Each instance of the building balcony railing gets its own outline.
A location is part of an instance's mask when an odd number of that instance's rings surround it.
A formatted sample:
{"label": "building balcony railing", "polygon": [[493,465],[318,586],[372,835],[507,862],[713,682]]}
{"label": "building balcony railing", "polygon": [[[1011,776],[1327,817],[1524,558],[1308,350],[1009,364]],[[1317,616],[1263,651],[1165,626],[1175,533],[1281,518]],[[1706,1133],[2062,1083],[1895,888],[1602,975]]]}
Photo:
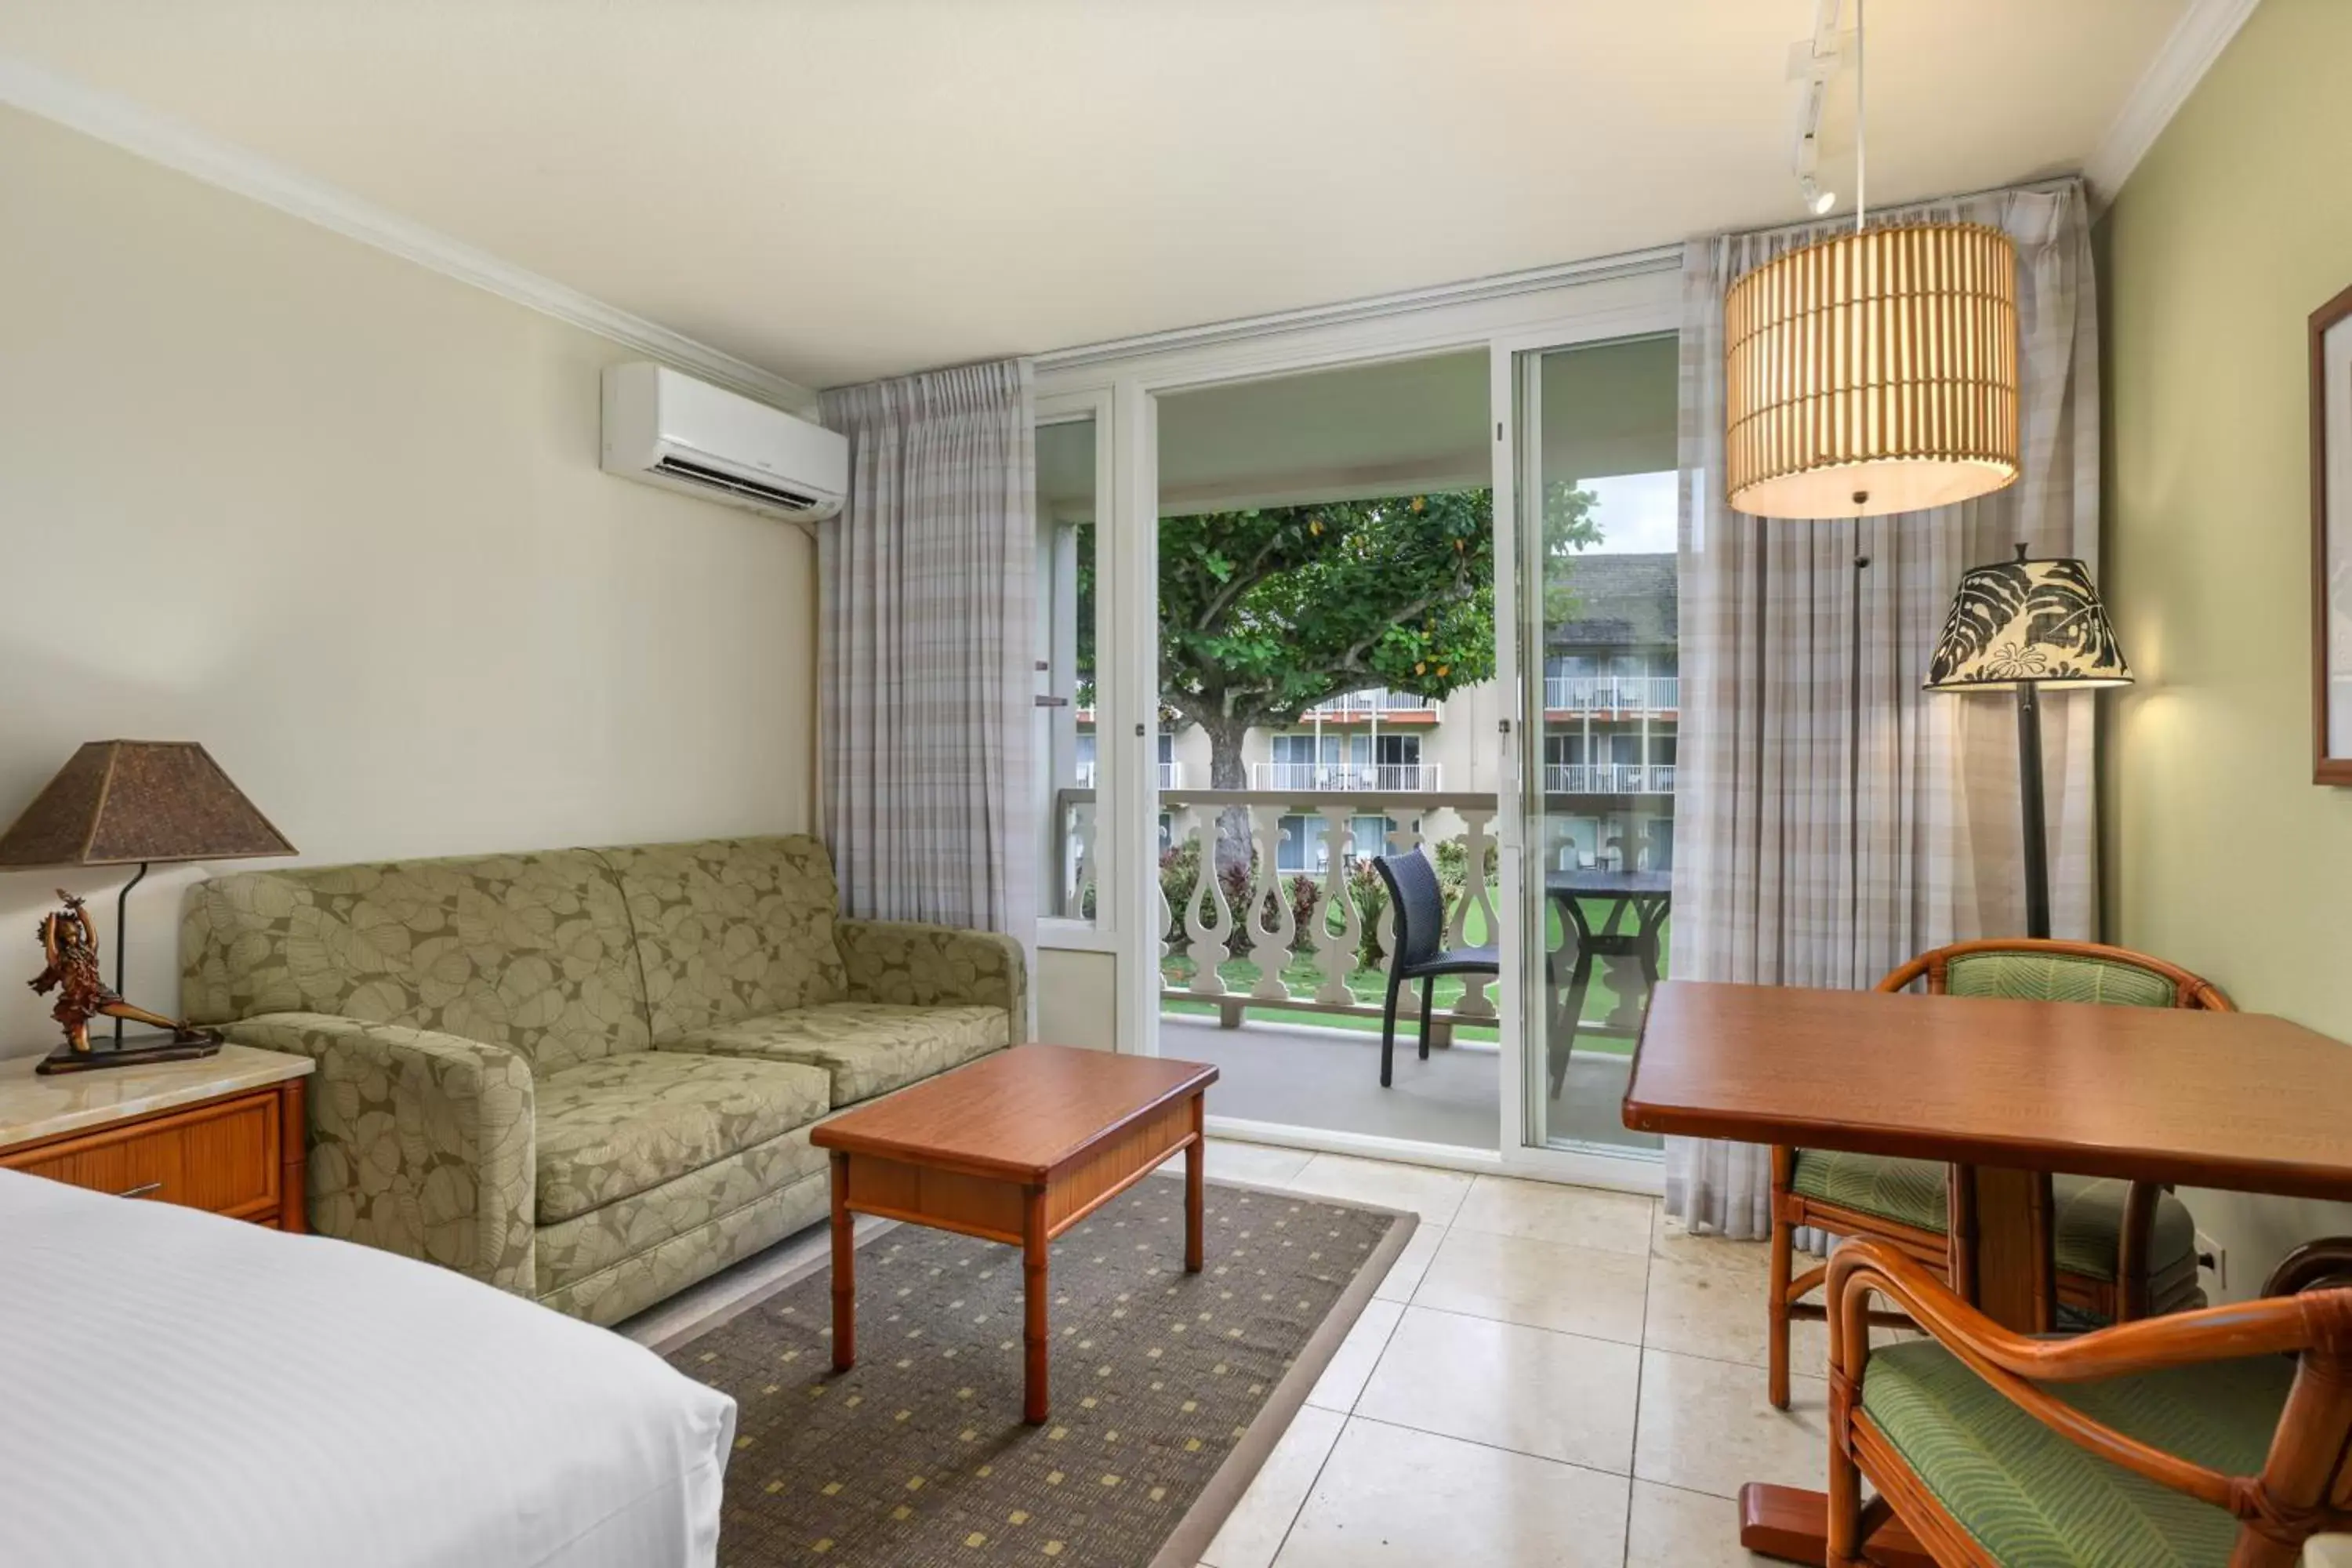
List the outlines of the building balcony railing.
{"label": "building balcony railing", "polygon": [[1301,720],[1320,719],[1327,721],[1363,721],[1378,715],[1410,714],[1426,716],[1433,722],[1442,719],[1444,704],[1423,696],[1381,689],[1369,689],[1339,696],[1305,711]]}
{"label": "building balcony railing", "polygon": [[1549,676],[1545,679],[1545,707],[1549,711],[1674,711],[1679,709],[1679,676]]}
{"label": "building balcony railing", "polygon": [[1440,763],[1331,763],[1276,762],[1249,764],[1250,789],[1307,793],[1366,793],[1414,794],[1438,791],[1442,787]]}
{"label": "building balcony railing", "polygon": [[[1457,845],[1463,866],[1487,866],[1497,848],[1493,828],[1500,802],[1495,793],[1331,791],[1311,788],[1176,791],[1162,795],[1163,851],[1155,889],[1163,999],[1212,1003],[1225,1027],[1238,1027],[1245,1012],[1381,1017],[1380,1001],[1359,996],[1366,968],[1383,973],[1395,952],[1393,915],[1366,863],[1374,854]],[[1089,790],[1065,790],[1058,798],[1061,912],[1093,918],[1097,868],[1097,801]],[[1443,945],[1458,948],[1502,931],[1500,887],[1481,877],[1451,901]],[[1472,973],[1457,1001],[1433,1015],[1441,1039],[1458,1023],[1493,1024],[1495,979]],[[1245,816],[1252,849],[1247,867],[1217,871],[1219,835],[1234,811]],[[1224,972],[1234,959],[1247,960],[1255,978]],[[1555,947],[1573,940],[1564,923],[1553,921]],[[1616,994],[1630,996],[1635,983],[1628,974]]]}
{"label": "building balcony railing", "polygon": [[1672,795],[1675,790],[1675,764],[1610,763],[1547,763],[1544,769],[1544,790],[1549,794]]}
{"label": "building balcony railing", "polygon": [[[1158,765],[1158,787],[1162,791],[1183,788],[1184,764],[1180,761],[1162,761]],[[1076,787],[1090,790],[1097,786],[1097,770],[1096,763],[1085,762],[1076,765]]]}

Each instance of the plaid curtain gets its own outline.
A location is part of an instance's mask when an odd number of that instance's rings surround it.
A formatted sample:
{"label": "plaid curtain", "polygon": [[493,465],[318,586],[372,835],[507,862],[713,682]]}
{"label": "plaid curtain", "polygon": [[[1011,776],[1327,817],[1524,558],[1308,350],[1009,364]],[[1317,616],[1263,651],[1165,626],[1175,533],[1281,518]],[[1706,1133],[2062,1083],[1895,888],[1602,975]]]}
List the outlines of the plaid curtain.
{"label": "plaid curtain", "polygon": [[[1680,403],[1680,661],[1683,710],[1674,896],[1675,973],[1687,978],[1828,987],[1864,988],[1916,952],[1953,941],[2024,930],[2015,711],[2008,700],[1924,693],[1925,670],[1963,568],[2007,557],[2021,540],[2034,555],[2076,555],[2097,568],[2100,497],[2097,325],[2085,195],[2078,182],[2056,191],[1998,193],[1876,214],[1877,222],[1968,221],[2002,227],[2018,246],[2022,365],[2022,476],[2006,489],[1958,506],[1857,521],[1767,521],[1732,511],[1724,501],[1724,296],[1737,278],[1783,252],[1852,226],[1833,223],[1693,241],[1685,247]],[[2042,696],[2053,935],[2089,937],[2095,900],[2095,695],[2052,692]],[[1769,1155],[1763,1148],[1668,1139],[1666,1201],[1688,1223],[1739,1237],[1768,1234]]]}
{"label": "plaid curtain", "polygon": [[1034,936],[1034,831],[1028,803],[1035,566],[1034,408],[1030,363],[1017,361],[963,367],[842,389],[824,395],[824,422],[850,439],[850,496],[842,515],[820,526],[820,722],[823,816],[847,914],[1007,931],[1027,945]]}

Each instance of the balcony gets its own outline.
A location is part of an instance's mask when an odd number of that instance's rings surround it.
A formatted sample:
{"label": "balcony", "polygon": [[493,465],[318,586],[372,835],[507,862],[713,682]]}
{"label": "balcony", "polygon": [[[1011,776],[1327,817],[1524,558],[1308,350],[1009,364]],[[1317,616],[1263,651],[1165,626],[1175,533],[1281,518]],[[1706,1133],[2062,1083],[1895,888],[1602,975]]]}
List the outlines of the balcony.
{"label": "balcony", "polygon": [[1341,695],[1307,710],[1301,717],[1302,721],[1360,722],[1375,718],[1408,717],[1417,721],[1437,722],[1443,719],[1443,704],[1423,696],[1381,689],[1369,689]]}
{"label": "balcony", "polygon": [[1273,791],[1314,795],[1333,793],[1425,794],[1442,789],[1440,763],[1264,763],[1249,764],[1250,790]]}
{"label": "balcony", "polygon": [[1547,763],[1543,771],[1543,788],[1548,795],[1587,794],[1669,795],[1675,792],[1675,764],[1608,763]]}
{"label": "balcony", "polygon": [[1679,676],[1547,676],[1545,679],[1545,705],[1548,711],[1629,713],[1677,711],[1679,707]]}

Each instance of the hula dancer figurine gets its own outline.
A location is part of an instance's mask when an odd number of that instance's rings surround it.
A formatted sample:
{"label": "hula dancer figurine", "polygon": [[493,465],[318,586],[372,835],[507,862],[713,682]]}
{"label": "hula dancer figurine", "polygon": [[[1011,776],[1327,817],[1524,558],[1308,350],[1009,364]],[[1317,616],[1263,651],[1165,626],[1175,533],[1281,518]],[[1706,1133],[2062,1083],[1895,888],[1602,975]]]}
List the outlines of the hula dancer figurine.
{"label": "hula dancer figurine", "polygon": [[66,1033],[66,1046],[44,1063],[42,1070],[67,1070],[75,1066],[111,1065],[112,1054],[94,1057],[89,1040],[89,1020],[103,1016],[171,1030],[172,1041],[118,1053],[126,1059],[158,1059],[166,1052],[182,1057],[211,1053],[219,1042],[188,1025],[130,1004],[103,982],[99,965],[97,937],[81,899],[58,890],[65,907],[42,918],[37,930],[47,960],[47,967],[27,984],[38,994],[58,992],[52,1013]]}

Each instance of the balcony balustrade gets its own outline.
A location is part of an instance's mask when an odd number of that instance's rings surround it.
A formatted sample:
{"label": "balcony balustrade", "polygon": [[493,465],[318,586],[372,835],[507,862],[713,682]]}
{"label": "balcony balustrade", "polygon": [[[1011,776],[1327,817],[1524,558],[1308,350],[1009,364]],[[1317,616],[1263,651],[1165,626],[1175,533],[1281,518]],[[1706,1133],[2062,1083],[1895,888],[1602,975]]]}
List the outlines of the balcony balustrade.
{"label": "balcony balustrade", "polygon": [[1441,790],[1441,763],[1295,763],[1276,762],[1249,764],[1251,790],[1316,793],[1348,793],[1414,794]]}
{"label": "balcony balustrade", "polygon": [[1546,710],[1551,711],[1668,712],[1679,710],[1679,676],[1573,676],[1548,675],[1544,682]]}
{"label": "balcony balustrade", "polygon": [[1544,769],[1544,790],[1549,794],[1672,795],[1675,790],[1675,764],[1598,763],[1547,763]]}
{"label": "balcony balustrade", "polygon": [[1381,714],[1427,714],[1433,722],[1443,718],[1443,704],[1422,695],[1382,689],[1369,689],[1336,697],[1307,710],[1302,720],[1320,719],[1326,721],[1360,721]]}
{"label": "balcony balustrade", "polygon": [[[1163,761],[1158,764],[1158,786],[1162,792],[1183,787],[1184,765],[1181,761]],[[1076,765],[1076,787],[1087,790],[1096,789],[1097,782],[1097,767],[1095,762],[1084,762]]]}

